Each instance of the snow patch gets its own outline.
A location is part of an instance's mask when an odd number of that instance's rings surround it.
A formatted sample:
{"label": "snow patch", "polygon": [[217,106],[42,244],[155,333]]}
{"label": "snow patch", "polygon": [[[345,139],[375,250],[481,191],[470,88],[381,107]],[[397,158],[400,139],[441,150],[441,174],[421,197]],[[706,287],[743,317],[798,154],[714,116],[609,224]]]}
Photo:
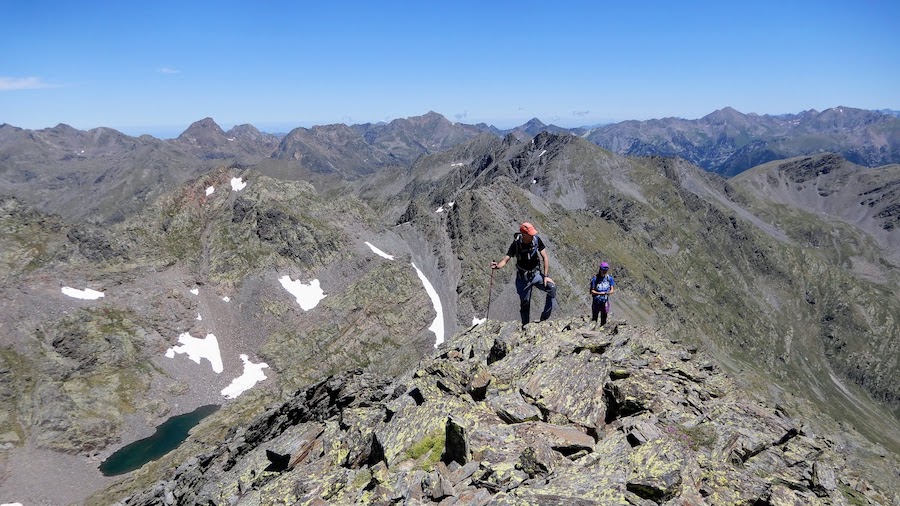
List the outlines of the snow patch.
{"label": "snow patch", "polygon": [[257,383],[267,378],[261,369],[269,367],[266,363],[262,362],[257,364],[252,363],[247,354],[241,354],[240,357],[244,364],[244,372],[240,377],[236,378],[225,388],[220,392],[223,396],[229,399],[233,399],[252,387]]}
{"label": "snow patch", "polygon": [[62,293],[70,297],[76,298],[84,300],[95,300],[106,296],[104,293],[90,289],[79,290],[66,286],[61,289]]}
{"label": "snow patch", "polygon": [[222,297],[222,299],[224,302],[230,302],[230,297],[226,296]]}
{"label": "snow patch", "polygon": [[482,318],[480,319],[476,317],[473,317],[472,324],[473,325],[478,325],[483,324],[486,320],[486,318]]}
{"label": "snow patch", "polygon": [[199,321],[202,321],[202,317],[200,313],[199,312],[196,319]]}
{"label": "snow patch", "polygon": [[214,193],[215,189],[213,186],[210,186],[206,188],[206,195],[208,196]]}
{"label": "snow patch", "polygon": [[393,260],[394,256],[386,253],[381,250],[370,243],[369,242],[365,242],[366,245],[376,254],[380,256],[389,260]]}
{"label": "snow patch", "polygon": [[452,167],[464,166],[466,164],[463,162],[459,162],[457,163],[452,163],[451,166]]}
{"label": "snow patch", "polygon": [[539,155],[539,157],[543,156],[547,151],[546,149],[542,151]]}
{"label": "snow patch", "polygon": [[427,293],[431,299],[435,310],[437,314],[428,330],[434,332],[436,337],[435,348],[444,342],[444,331],[443,312],[441,302],[437,293],[433,286],[421,270],[412,262],[412,265],[425,288]]}
{"label": "snow patch", "polygon": [[294,282],[287,274],[278,280],[286,290],[296,297],[296,301],[305,312],[315,307],[325,296],[324,292],[320,287],[319,279],[314,279],[308,284],[304,284],[298,280]]}
{"label": "snow patch", "polygon": [[191,289],[190,292],[195,295],[199,295],[199,289],[195,287],[196,288]]}
{"label": "snow patch", "polygon": [[238,177],[233,177],[231,180],[231,186],[234,192],[235,191],[239,191],[245,188],[247,183],[242,180],[242,178]]}
{"label": "snow patch", "polygon": [[207,334],[206,338],[202,339],[192,337],[187,331],[179,336],[178,341],[182,345],[169,348],[164,355],[168,358],[175,358],[175,354],[187,354],[189,359],[200,365],[202,358],[206,358],[210,362],[214,372],[219,373],[223,372],[223,365],[218,340],[214,334]]}

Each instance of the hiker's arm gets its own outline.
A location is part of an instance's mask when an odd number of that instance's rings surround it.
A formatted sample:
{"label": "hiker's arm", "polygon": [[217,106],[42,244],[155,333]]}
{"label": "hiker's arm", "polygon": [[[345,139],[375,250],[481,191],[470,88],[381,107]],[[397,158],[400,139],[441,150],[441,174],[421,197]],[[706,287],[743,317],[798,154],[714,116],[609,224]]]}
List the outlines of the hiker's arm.
{"label": "hiker's arm", "polygon": [[545,286],[553,282],[552,278],[549,277],[549,258],[546,249],[540,251],[543,262],[544,268],[543,272],[544,284]]}
{"label": "hiker's arm", "polygon": [[612,294],[615,290],[615,285],[611,285],[609,289],[608,290],[604,292],[598,291],[593,288],[593,285],[590,291],[592,295],[608,295]]}
{"label": "hiker's arm", "polygon": [[494,269],[498,269],[504,267],[511,257],[507,255],[499,262],[492,262],[491,264],[491,268]]}

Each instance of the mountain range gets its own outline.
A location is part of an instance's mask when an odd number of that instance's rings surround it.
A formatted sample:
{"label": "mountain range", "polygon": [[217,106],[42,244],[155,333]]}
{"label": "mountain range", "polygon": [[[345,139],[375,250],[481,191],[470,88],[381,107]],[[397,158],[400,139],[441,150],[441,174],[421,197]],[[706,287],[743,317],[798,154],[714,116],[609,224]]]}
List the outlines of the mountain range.
{"label": "mountain range", "polygon": [[[768,477],[746,490],[748,504],[863,502],[888,505],[898,492],[892,472],[900,449],[900,332],[897,131],[895,116],[839,108],[782,117],[743,115],[727,108],[695,121],[670,119],[569,131],[534,121],[510,131],[452,123],[434,113],[385,124],[299,128],[280,138],[244,125],[225,132],[210,119],[197,122],[176,139],[133,138],[105,128],[82,132],[63,125],[37,132],[0,125],[0,217],[3,245],[0,255],[0,327],[3,331],[0,403],[9,415],[0,420],[6,495],[37,485],[15,462],[23,456],[50,467],[65,459],[88,478],[92,465],[169,417],[209,403],[224,404],[180,450],[115,482],[94,480],[74,502],[101,504],[145,498],[194,497],[179,475],[248,501],[296,479],[221,477],[235,465],[249,473],[281,433],[247,437],[278,410],[312,409],[316,382],[357,368],[383,376],[369,406],[328,393],[318,415],[294,418],[275,452],[293,451],[291,444],[320,444],[304,465],[328,462],[327,444],[346,447],[354,456],[333,466],[339,473],[301,487],[321,500],[340,489],[363,495],[384,486],[386,495],[436,502],[468,492],[502,504],[546,493],[536,483],[572,483],[574,468],[559,459],[581,454],[614,467],[597,445],[625,438],[617,459],[678,443],[666,429],[695,438],[690,460],[699,464],[712,455],[739,460]],[[694,422],[650,401],[624,416],[629,397],[614,384],[600,385],[599,404],[622,415],[588,423],[560,398],[572,385],[540,392],[538,376],[511,376],[516,367],[488,359],[495,339],[527,374],[528,348],[546,340],[592,343],[603,336],[578,334],[590,304],[585,285],[601,260],[610,261],[619,289],[612,306],[621,338],[615,359],[579,345],[533,362],[533,367],[564,368],[573,360],[627,360],[632,375],[699,374],[658,364],[658,358],[702,350],[730,381],[726,392],[694,386]],[[479,459],[478,473],[459,480],[432,466],[414,475],[398,474],[427,454],[449,466],[458,459],[414,451],[460,402],[499,402],[516,392],[528,394],[516,409],[540,413],[532,420],[591,437],[581,445],[524,448]],[[492,274],[487,265],[503,256],[519,221],[531,220],[548,246],[560,304],[550,323],[513,330],[519,307],[509,268]],[[723,491],[701,481],[744,471],[719,466],[647,484],[651,466],[636,462],[617,499],[659,504]],[[457,396],[460,385],[474,385],[478,366],[495,378],[481,399],[439,401],[442,410],[416,428],[393,416],[426,378],[444,378],[426,387]],[[742,425],[773,423],[785,432],[744,433],[732,442],[712,399],[726,396],[759,398]],[[184,334],[217,336],[225,373],[165,353]],[[232,402],[219,393],[241,370],[241,353],[269,365],[270,378]],[[791,476],[776,462],[801,432],[805,438],[795,461],[828,451],[827,461]],[[285,277],[323,287],[325,296],[314,309],[303,309],[278,281]],[[722,164],[748,145],[766,145],[775,157],[733,173]],[[522,420],[461,424],[482,435],[510,437]],[[72,299],[59,290],[65,286],[101,290],[107,296],[94,301]],[[196,462],[197,455],[223,456],[233,455],[215,474]],[[447,342],[435,349],[435,334],[428,325],[441,313]],[[362,430],[345,421],[383,403]],[[718,160],[717,170],[691,159],[689,146],[705,146],[702,160]],[[859,478],[828,480],[830,469],[858,470]],[[432,284],[442,308],[434,308],[416,270]],[[458,360],[473,371],[457,378],[446,361]],[[702,141],[712,132],[723,139],[714,153]],[[568,499],[615,505],[587,492]],[[885,162],[862,162],[862,153],[887,155]],[[443,478],[460,490],[431,490]],[[323,423],[327,438],[304,434]],[[500,466],[521,469],[512,483]],[[649,151],[675,144],[685,152]],[[619,139],[607,150],[598,139]],[[659,440],[661,446],[644,446],[640,439]]]}
{"label": "mountain range", "polygon": [[[811,110],[780,116],[744,114],[727,107],[694,121],[675,118],[624,122],[592,128],[567,129],[543,123],[536,118],[507,132],[490,126],[453,123],[436,113],[379,124],[350,125],[337,124],[294,129],[283,137],[262,133],[250,125],[238,125],[225,133],[210,117],[196,122],[175,139],[161,140],[145,135],[135,138],[105,127],[83,132],[62,124],[48,129],[30,131],[6,124],[0,125],[0,192],[22,195],[41,209],[78,217],[94,216],[115,222],[158,194],[157,190],[188,180],[226,160],[245,165],[268,163],[270,172],[278,177],[310,180],[320,185],[329,180],[348,180],[386,168],[408,166],[422,155],[441,152],[481,136],[528,138],[542,132],[575,134],[613,152],[628,156],[677,156],[713,173],[731,176],[763,163],[798,156],[832,152],[857,165],[873,167],[900,162],[900,117],[882,112],[838,107],[819,112]],[[66,195],[73,186],[91,198],[76,201]],[[119,181],[119,186],[99,185],[105,180]],[[119,177],[123,169],[131,172],[127,178]]]}

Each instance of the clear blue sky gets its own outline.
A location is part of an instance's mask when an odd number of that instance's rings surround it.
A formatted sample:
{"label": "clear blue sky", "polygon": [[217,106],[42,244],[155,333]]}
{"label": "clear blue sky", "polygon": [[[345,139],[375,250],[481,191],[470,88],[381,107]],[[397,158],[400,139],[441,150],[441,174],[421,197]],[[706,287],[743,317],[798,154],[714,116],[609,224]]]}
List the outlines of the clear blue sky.
{"label": "clear blue sky", "polygon": [[387,121],[436,111],[453,121],[510,128],[533,118],[566,127],[673,116],[694,119],[729,105],[744,113],[776,114],[840,106],[900,109],[900,1],[655,1],[651,2],[563,1],[297,1],[3,1],[0,10],[0,122],[34,130],[65,123],[81,129],[108,126],[130,134],[176,135],[196,120],[211,116],[223,128],[248,122],[267,132],[284,132],[298,126]]}

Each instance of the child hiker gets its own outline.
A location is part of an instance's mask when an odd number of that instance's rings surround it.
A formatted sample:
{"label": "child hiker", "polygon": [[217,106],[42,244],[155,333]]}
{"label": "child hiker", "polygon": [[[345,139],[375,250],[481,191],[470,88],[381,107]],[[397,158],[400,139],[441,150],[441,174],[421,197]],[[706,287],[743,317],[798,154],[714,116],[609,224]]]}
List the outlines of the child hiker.
{"label": "child hiker", "polygon": [[[602,330],[607,321],[608,314],[610,310],[610,296],[615,290],[615,282],[613,276],[609,274],[609,264],[604,261],[600,263],[598,273],[591,278],[590,291],[592,298],[592,326],[597,330]],[[601,317],[599,328],[597,325],[598,312]]]}

